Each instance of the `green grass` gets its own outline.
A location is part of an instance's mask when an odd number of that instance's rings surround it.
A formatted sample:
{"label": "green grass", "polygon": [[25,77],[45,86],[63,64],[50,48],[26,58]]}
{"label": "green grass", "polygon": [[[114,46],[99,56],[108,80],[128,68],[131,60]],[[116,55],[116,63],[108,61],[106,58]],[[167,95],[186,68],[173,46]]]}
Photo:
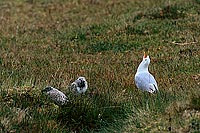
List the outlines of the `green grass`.
{"label": "green grass", "polygon": [[[199,13],[200,4],[199,0],[184,0],[164,1],[156,2],[152,0],[146,0],[142,1],[138,0],[91,0],[58,0],[54,1],[46,0],[19,0],[15,1],[0,1],[0,81],[0,132],[170,132],[199,132],[200,128],[200,116],[199,112],[200,106],[199,100],[200,95],[199,91],[200,77],[200,47],[199,43],[200,37],[199,28],[200,30]],[[149,67],[150,71],[156,78],[160,92],[154,96],[137,89],[134,83],[134,75],[141,60],[144,49],[149,52],[151,59],[151,63]],[[41,90],[45,87],[50,85],[58,88],[69,96],[71,102],[63,107],[59,107],[48,101],[45,96],[41,94]],[[85,95],[81,96],[73,96],[66,87],[79,76],[85,76],[89,84],[89,88]]]}

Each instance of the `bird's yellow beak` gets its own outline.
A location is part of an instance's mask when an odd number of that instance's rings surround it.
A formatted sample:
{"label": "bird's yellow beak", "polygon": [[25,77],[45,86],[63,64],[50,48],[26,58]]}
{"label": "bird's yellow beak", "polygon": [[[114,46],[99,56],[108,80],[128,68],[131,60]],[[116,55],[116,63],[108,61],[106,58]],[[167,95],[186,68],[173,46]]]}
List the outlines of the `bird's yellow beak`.
{"label": "bird's yellow beak", "polygon": [[144,54],[143,58],[146,58],[147,56],[146,52],[144,50]]}

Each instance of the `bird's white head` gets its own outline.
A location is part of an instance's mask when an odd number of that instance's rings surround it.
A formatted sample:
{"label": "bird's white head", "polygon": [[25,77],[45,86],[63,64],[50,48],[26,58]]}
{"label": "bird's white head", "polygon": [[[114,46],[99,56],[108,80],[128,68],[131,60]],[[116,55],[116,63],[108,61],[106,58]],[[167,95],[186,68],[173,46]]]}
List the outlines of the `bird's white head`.
{"label": "bird's white head", "polygon": [[87,90],[88,86],[87,82],[85,78],[86,77],[80,77],[72,83],[71,86],[72,91],[73,91],[77,93],[83,93]]}
{"label": "bird's white head", "polygon": [[81,82],[80,86],[81,85],[80,87],[84,87],[87,88],[88,86],[87,82],[85,78],[86,77],[80,77],[76,80],[80,80]]}
{"label": "bird's white head", "polygon": [[143,59],[139,66],[137,70],[139,72],[144,71],[148,71],[148,67],[150,63],[150,58],[144,51]]}
{"label": "bird's white head", "polygon": [[86,81],[85,77],[80,77],[76,80]]}
{"label": "bird's white head", "polygon": [[50,86],[46,87],[46,88],[42,90],[42,93],[47,93],[53,90],[54,88]]}

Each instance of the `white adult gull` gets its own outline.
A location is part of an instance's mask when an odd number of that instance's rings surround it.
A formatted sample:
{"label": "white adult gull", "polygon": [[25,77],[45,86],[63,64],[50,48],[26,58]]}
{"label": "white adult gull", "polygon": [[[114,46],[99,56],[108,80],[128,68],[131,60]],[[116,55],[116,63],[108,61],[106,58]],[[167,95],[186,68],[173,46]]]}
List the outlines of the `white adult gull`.
{"label": "white adult gull", "polygon": [[50,86],[48,87],[46,87],[43,91],[42,89],[42,93],[44,93],[54,102],[58,105],[63,105],[67,103],[68,101],[69,103],[68,97],[62,92],[57,89]]}
{"label": "white adult gull", "polygon": [[151,73],[149,73],[148,67],[150,63],[150,60],[149,55],[148,57],[144,51],[144,54],[142,62],[140,63],[138,69],[137,67],[137,71],[135,75],[135,83],[138,89],[152,93],[156,93],[158,90],[158,86],[156,81],[154,77]]}
{"label": "white adult gull", "polygon": [[85,77],[79,77],[78,79],[74,81],[71,85],[71,89],[74,93],[79,94],[85,93],[88,87],[87,81],[86,81]]}

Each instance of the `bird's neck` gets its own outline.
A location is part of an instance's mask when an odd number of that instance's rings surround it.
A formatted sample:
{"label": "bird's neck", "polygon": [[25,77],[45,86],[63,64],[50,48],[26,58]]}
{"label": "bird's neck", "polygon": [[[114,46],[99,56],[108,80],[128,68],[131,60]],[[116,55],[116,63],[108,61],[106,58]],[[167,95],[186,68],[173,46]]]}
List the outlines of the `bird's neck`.
{"label": "bird's neck", "polygon": [[148,66],[146,66],[142,64],[140,64],[137,70],[137,72],[150,72],[148,70]]}

